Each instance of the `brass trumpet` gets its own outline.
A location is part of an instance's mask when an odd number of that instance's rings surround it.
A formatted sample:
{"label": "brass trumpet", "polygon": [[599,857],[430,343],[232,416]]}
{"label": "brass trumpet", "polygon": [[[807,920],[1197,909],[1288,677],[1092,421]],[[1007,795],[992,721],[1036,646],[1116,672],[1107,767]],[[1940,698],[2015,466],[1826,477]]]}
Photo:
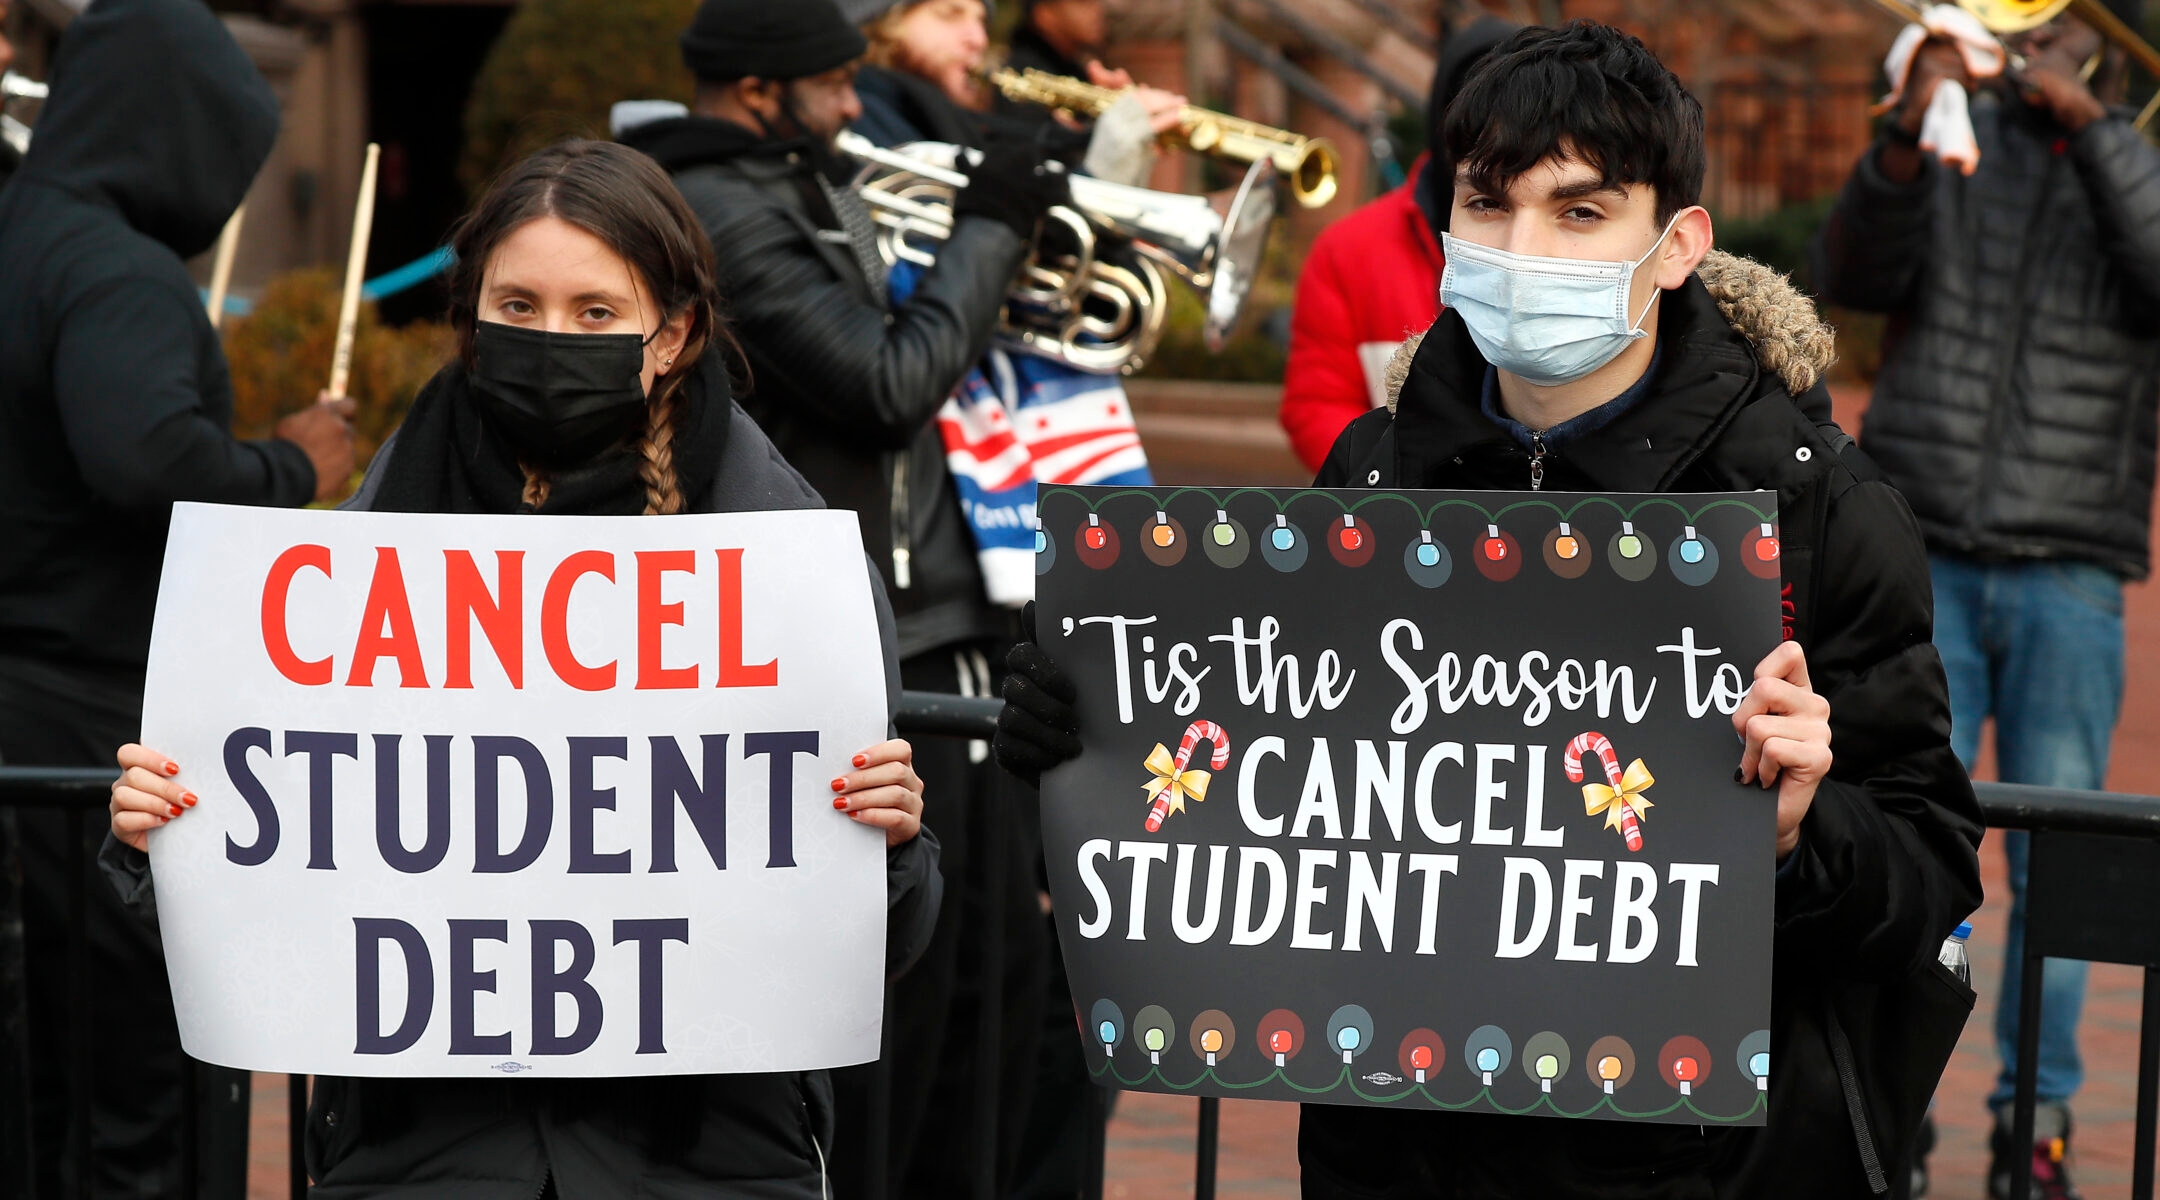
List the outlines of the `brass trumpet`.
{"label": "brass trumpet", "polygon": [[[1327,204],[1337,194],[1338,159],[1333,145],[1324,138],[1309,137],[1226,114],[1187,105],[1182,109],[1178,132],[1168,137],[1197,152],[1243,163],[1270,161],[1288,182],[1293,195],[1302,207],[1317,208]],[[1000,68],[987,78],[1011,102],[1035,104],[1082,117],[1097,117],[1120,98],[1122,91],[1032,69],[1020,72]]]}

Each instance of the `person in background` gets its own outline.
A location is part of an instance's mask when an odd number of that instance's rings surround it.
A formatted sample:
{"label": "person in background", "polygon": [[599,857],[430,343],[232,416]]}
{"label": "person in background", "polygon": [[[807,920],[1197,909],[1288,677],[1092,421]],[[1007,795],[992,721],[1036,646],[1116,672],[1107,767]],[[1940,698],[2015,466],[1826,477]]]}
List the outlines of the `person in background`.
{"label": "person in background", "polygon": [[[995,693],[994,660],[1011,636],[1013,613],[990,600],[938,427],[939,409],[985,352],[1043,211],[1068,199],[1064,179],[1031,140],[989,140],[954,206],[952,232],[904,300],[892,296],[869,214],[848,184],[855,168],[833,152],[833,138],[863,112],[853,84],[866,40],[830,0],[706,0],[680,42],[697,84],[691,115],[635,126],[620,136],[667,167],[711,238],[720,288],[733,311],[754,384],[744,403],[786,457],[836,507],[854,509],[898,614],[901,678],[909,689],[984,697]],[[979,1077],[1001,1065],[974,1055],[975,1037],[955,1001],[961,955],[1002,955],[1002,939],[962,935],[1017,904],[1029,914],[1035,969],[1046,959],[1035,919],[1033,863],[984,853],[975,838],[993,815],[1004,829],[1024,797],[976,744],[939,738],[919,748],[915,767],[940,800],[928,823],[940,839],[948,899],[926,955],[890,992],[883,1067],[839,1072],[835,1195],[858,1196],[882,1175],[889,1195],[907,1194],[916,1178],[945,1180],[924,1193],[955,1197],[989,1191],[964,1176],[1000,1099],[976,1105]],[[879,1163],[868,1139],[881,1123],[890,1159]],[[924,18],[939,15],[946,0],[930,0]]]}
{"label": "person in background", "polygon": [[[1814,277],[1831,302],[1892,316],[1862,444],[1909,499],[1929,547],[1936,607],[1934,634],[1950,683],[1954,747],[1969,768],[1977,761],[1982,725],[1993,716],[1999,775],[2005,781],[2083,789],[2103,786],[2124,683],[2123,581],[2148,576],[2160,358],[2160,156],[2118,107],[2121,65],[2094,30],[2070,13],[2007,41],[2025,63],[2016,82],[1975,82],[1955,41],[1933,36],[1913,54],[1893,117],[1856,165],[1814,247]],[[2002,1071],[1992,1095],[1990,1196],[2007,1196],[2013,1161],[2031,1155],[2037,1197],[2075,1197],[2066,1166],[2071,1101],[2083,1078],[2076,1037],[2087,969],[2081,961],[2046,959],[2037,1069],[2037,1145],[2011,1143],[2028,834],[2012,830],[2003,837],[2013,894],[1995,1031]],[[1923,116],[1943,83],[1966,87],[1979,161],[1969,176],[1920,149]],[[2111,0],[2116,13],[2137,27],[2136,0]]]}
{"label": "person in background", "polygon": [[967,146],[978,145],[986,135],[983,115],[990,107],[990,91],[980,77],[987,61],[989,7],[985,0],[843,0],[841,7],[846,19],[862,28],[867,44],[865,63],[855,82],[864,113],[853,123],[855,131],[884,147],[924,140]]}
{"label": "person in background", "polygon": [[1325,228],[1313,243],[1298,281],[1279,418],[1296,454],[1308,469],[1317,470],[1345,425],[1386,401],[1382,368],[1405,338],[1429,327],[1437,314],[1439,278],[1444,265],[1438,239],[1446,230],[1453,197],[1441,134],[1446,108],[1476,65],[1520,26],[1488,14],[1451,33],[1442,46],[1425,111],[1428,151],[1413,163],[1408,181]]}
{"label": "person in background", "polygon": [[[348,485],[354,462],[348,401],[314,404],[279,422],[271,440],[236,441],[229,430],[234,400],[224,355],[184,261],[210,248],[268,156],[280,124],[273,91],[213,13],[197,0],[103,0],[73,19],[59,45],[34,141],[0,198],[0,384],[0,759],[14,766],[99,766],[136,734],[160,566],[172,503],[198,501],[294,507],[335,496]],[[88,900],[90,1028],[129,1027],[128,1040],[91,1035],[93,1195],[179,1195],[189,1108],[203,1128],[202,1165],[213,1194],[237,1196],[244,1185],[247,1076],[205,1067],[200,1090],[190,1095],[161,953],[153,931],[98,887]],[[34,1154],[43,1195],[74,1187],[68,1113],[68,872],[84,830],[76,814],[33,810],[19,814],[32,1061]]]}

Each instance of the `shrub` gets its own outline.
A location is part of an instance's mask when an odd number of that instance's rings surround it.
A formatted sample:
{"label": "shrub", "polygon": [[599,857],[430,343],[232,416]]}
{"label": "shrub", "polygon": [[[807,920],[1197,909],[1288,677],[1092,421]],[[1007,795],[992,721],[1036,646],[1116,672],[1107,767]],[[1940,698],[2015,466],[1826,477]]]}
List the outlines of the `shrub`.
{"label": "shrub", "polygon": [[[321,267],[292,272],[270,281],[249,316],[229,319],[221,331],[234,389],[234,433],[240,437],[265,438],[280,417],[308,405],[328,383],[342,282],[335,268]],[[359,468],[364,469],[373,453],[402,420],[420,388],[453,355],[454,341],[447,324],[420,321],[396,328],[380,325],[373,303],[362,301],[357,325],[348,392],[356,404],[355,427]]]}
{"label": "shrub", "polygon": [[634,98],[691,99],[692,80],[682,62],[676,38],[694,16],[698,0],[525,0],[510,17],[480,68],[464,113],[464,147],[459,179],[475,195],[502,169],[535,150],[568,137],[606,138],[608,110],[615,101]]}

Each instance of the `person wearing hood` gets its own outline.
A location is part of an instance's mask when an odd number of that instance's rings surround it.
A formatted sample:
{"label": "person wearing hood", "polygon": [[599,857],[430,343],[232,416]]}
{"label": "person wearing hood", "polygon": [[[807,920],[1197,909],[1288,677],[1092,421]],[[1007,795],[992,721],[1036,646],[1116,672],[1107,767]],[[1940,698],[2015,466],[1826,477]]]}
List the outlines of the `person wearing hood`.
{"label": "person wearing hood", "polygon": [[[184,260],[209,249],[267,157],[280,126],[274,94],[218,19],[197,0],[102,0],[71,22],[58,48],[32,147],[0,196],[0,273],[8,292],[0,311],[0,759],[12,765],[97,766],[135,733],[170,505],[179,500],[296,507],[341,491],[354,464],[346,401],[314,405],[282,421],[269,441],[236,441],[228,431],[234,401],[226,362]],[[98,1195],[176,1194],[182,1190],[183,1066],[160,949],[153,934],[96,888],[89,907],[91,1026],[126,1016],[143,1034],[129,1048],[96,1039],[90,1140]],[[25,811],[20,817],[34,1081],[33,1128],[42,1186],[58,1196],[67,1144],[66,866],[81,826],[70,814]],[[245,1146],[244,1076],[237,1093],[218,1085],[196,1115],[210,1126],[209,1178],[240,1186]],[[228,1118],[240,1121],[234,1140],[219,1133]]]}
{"label": "person wearing hood", "polygon": [[[966,170],[974,182],[955,201],[951,231],[904,301],[891,298],[870,215],[847,185],[854,169],[833,151],[833,138],[862,112],[853,84],[865,38],[830,0],[705,0],[680,40],[685,63],[698,81],[690,115],[638,124],[619,135],[668,169],[706,231],[753,382],[743,404],[785,456],[835,507],[853,509],[897,611],[901,677],[909,689],[978,696],[995,694],[993,665],[1010,639],[1014,615],[989,600],[936,419],[948,396],[987,348],[1043,212],[1068,198],[1064,179],[1031,141],[993,140]],[[905,1179],[911,1158],[939,1171],[963,1172],[974,1117],[961,1098],[932,1094],[972,1043],[945,1040],[956,963],[963,950],[955,921],[978,901],[962,882],[974,871],[973,827],[1017,804],[1017,788],[989,763],[981,745],[941,739],[920,747],[916,768],[940,798],[929,822],[944,848],[942,868],[951,902],[926,955],[894,989],[886,1021],[892,1179]],[[864,1140],[874,1089],[859,1069],[838,1074],[840,1150],[832,1158],[843,1196],[878,1169]]]}
{"label": "person wearing hood", "polygon": [[[613,143],[571,140],[531,155],[495,182],[451,235],[450,318],[459,354],[426,384],[345,508],[364,511],[638,520],[680,513],[769,512],[823,508],[823,502],[733,401],[729,348],[705,238],[682,198],[651,159]],[[826,1200],[833,1113],[826,1071],[599,1078],[316,1078],[306,1125],[306,1164],[317,1200],[387,1197],[417,1200],[589,1200],[633,1195],[678,1200]],[[902,972],[926,944],[940,901],[936,839],[921,827],[924,787],[909,742],[891,737],[852,756],[854,768],[833,781],[836,815],[883,833],[885,845],[884,969]],[[100,865],[128,902],[156,914],[148,840],[197,806],[180,765],[153,748],[123,745]],[[881,686],[889,719],[900,698],[893,619],[876,574],[867,563],[883,661],[860,664]]]}
{"label": "person wearing hood", "polygon": [[1333,223],[1314,240],[1297,284],[1279,418],[1294,451],[1308,469],[1317,469],[1345,426],[1385,401],[1380,374],[1394,351],[1408,336],[1428,328],[1437,314],[1439,278],[1444,264],[1438,239],[1446,232],[1453,196],[1442,136],[1444,114],[1474,68],[1521,25],[1485,14],[1447,35],[1437,59],[1425,119],[1429,149],[1412,165],[1406,182]]}
{"label": "person wearing hood", "polygon": [[[1314,487],[1626,493],[1777,492],[1785,640],[1757,664],[1732,720],[1735,781],[1755,786],[1775,816],[1772,972],[1767,1124],[1742,1129],[1308,1103],[1300,1113],[1299,1156],[1306,1200],[1416,1196],[1540,1200],[1726,1196],[1770,1199],[1883,1195],[1909,1162],[1923,1107],[1972,1005],[1971,995],[1935,959],[1944,940],[1980,902],[1980,810],[1950,741],[1949,698],[1934,646],[1926,554],[1910,508],[1841,431],[1808,415],[1834,348],[1811,303],[1768,267],[1713,252],[1712,219],[1699,203],[1706,161],[1701,106],[1640,41],[1613,27],[1583,21],[1513,34],[1453,102],[1442,130],[1455,169],[1440,313],[1428,331],[1405,343],[1384,372],[1386,403],[1346,426],[1317,475]],[[995,749],[1024,778],[1080,752],[1073,682],[1038,644],[1016,647]]]}

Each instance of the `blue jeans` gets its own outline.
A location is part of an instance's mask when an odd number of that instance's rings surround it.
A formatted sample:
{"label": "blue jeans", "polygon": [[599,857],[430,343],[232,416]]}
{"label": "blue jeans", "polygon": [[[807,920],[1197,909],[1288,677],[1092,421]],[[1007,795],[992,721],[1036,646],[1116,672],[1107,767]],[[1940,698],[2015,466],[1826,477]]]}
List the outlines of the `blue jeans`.
{"label": "blue jeans", "polygon": [[[1935,603],[1935,641],[1947,672],[1953,721],[1952,747],[1970,770],[1985,719],[1994,717],[1999,775],[2006,782],[2089,789],[2102,787],[2122,697],[2124,642],[2121,578],[2096,564],[2050,561],[1983,563],[1937,554],[1930,557]],[[2041,1104],[2065,1104],[2083,1081],[2076,1035],[2086,982],[2085,962],[2048,958],[2044,967],[2037,1092]],[[1995,1029],[2002,1069],[1989,1106],[2006,1111],[2013,1097],[2029,836],[2009,830],[2004,839],[2013,896]]]}

